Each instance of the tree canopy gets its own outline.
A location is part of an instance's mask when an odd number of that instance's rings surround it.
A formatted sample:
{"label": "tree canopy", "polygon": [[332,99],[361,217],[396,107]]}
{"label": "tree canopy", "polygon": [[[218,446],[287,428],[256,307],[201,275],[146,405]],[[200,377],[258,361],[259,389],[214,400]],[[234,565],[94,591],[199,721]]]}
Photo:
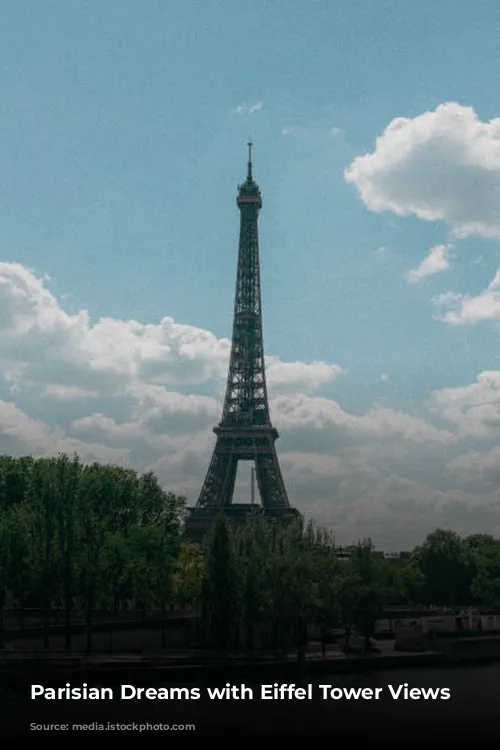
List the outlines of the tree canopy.
{"label": "tree canopy", "polygon": [[348,556],[340,557],[332,534],[300,520],[287,526],[271,523],[255,512],[243,525],[233,527],[221,512],[203,548],[183,537],[185,499],[162,488],[155,475],[109,465],[83,465],[77,456],[60,455],[52,458],[41,458],[0,456],[0,643],[2,639],[2,616],[9,592],[20,611],[27,607],[39,607],[45,627],[45,642],[48,647],[50,612],[56,607],[64,610],[67,649],[72,647],[72,619],[76,610],[85,615],[88,651],[92,649],[93,612],[106,608],[110,614],[128,606],[159,611],[164,619],[168,611],[196,616],[201,624],[200,639],[206,645],[224,649],[237,645],[251,650],[255,646],[257,630],[265,623],[270,647],[286,649],[292,640],[299,650],[305,645],[311,625],[325,634],[332,628],[344,628],[347,643],[353,628],[368,641],[386,605],[411,606],[482,607],[491,611],[500,610],[500,541],[485,533],[462,537],[451,530],[435,529],[405,562],[396,565],[376,550],[369,539],[350,546]]}

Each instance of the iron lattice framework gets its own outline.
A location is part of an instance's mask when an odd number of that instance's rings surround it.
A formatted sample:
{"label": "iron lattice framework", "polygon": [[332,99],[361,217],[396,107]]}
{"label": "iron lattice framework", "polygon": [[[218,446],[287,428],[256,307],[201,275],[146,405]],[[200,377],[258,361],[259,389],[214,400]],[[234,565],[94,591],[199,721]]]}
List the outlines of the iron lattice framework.
{"label": "iron lattice framework", "polygon": [[258,218],[262,203],[260,191],[252,176],[252,144],[249,143],[248,171],[246,180],[239,188],[237,203],[240,213],[240,228],[238,261],[231,354],[223,412],[221,422],[214,429],[217,439],[209,468],[197,504],[198,509],[228,508],[232,503],[238,464],[242,460],[254,462],[257,485],[263,509],[276,515],[290,507],[275,448],[278,431],[271,425],[266,382],[263,339],[258,230]]}

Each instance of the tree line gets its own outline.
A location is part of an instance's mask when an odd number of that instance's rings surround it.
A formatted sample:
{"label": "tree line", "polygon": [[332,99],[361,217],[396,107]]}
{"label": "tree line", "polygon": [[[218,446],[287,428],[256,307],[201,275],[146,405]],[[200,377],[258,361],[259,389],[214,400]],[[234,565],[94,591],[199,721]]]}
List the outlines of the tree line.
{"label": "tree line", "polygon": [[75,609],[84,610],[87,629],[87,649],[91,649],[93,614],[97,607],[117,610],[128,600],[133,600],[139,607],[154,606],[163,612],[172,598],[171,588],[179,551],[184,499],[163,490],[152,472],[140,475],[135,471],[109,465],[83,465],[77,456],[62,455],[52,458],[0,457],[0,625],[2,624],[7,590],[16,598],[22,612],[26,606],[41,608],[44,627],[44,642],[48,645],[50,612],[55,606],[64,608],[66,648],[71,648],[72,619]]}
{"label": "tree line", "polygon": [[490,612],[500,613],[500,541],[487,534],[478,534],[463,538],[453,531],[438,529],[428,535],[423,544],[416,547],[404,564],[396,564],[375,549],[370,540],[363,540],[351,546],[347,558],[340,559],[333,535],[313,525],[301,522],[287,528],[272,527],[260,517],[251,518],[241,529],[231,527],[225,517],[220,515],[209,539],[199,598],[204,608],[202,614],[212,641],[223,647],[238,639],[239,629],[242,624],[247,647],[252,648],[253,632],[260,622],[271,624],[274,647],[283,647],[287,635],[294,632],[298,648],[304,647],[308,637],[308,627],[313,625],[325,634],[335,627],[345,631],[346,649],[353,630],[364,637],[367,649],[376,623],[387,606],[419,608],[450,608],[456,611],[468,607],[481,607]]}
{"label": "tree line", "polygon": [[109,465],[83,465],[77,456],[60,455],[54,458],[0,457],[0,646],[7,592],[16,599],[20,613],[28,606],[41,609],[45,644],[49,645],[50,615],[55,607],[64,611],[66,649],[71,649],[75,611],[84,612],[88,651],[92,649],[93,615],[98,608],[116,612],[128,606],[159,611],[164,621],[167,612],[182,611],[199,617],[201,644],[224,649],[235,646],[251,649],[255,646],[257,629],[264,624],[269,632],[269,643],[284,649],[292,636],[300,649],[305,646],[311,626],[327,634],[334,626],[344,629],[347,642],[354,629],[368,640],[386,605],[463,607],[478,606],[500,613],[500,541],[486,534],[463,537],[452,531],[437,529],[415,548],[406,563],[397,566],[375,550],[369,539],[350,546],[348,559],[340,559],[333,534],[301,521],[287,527],[271,524],[256,514],[240,527],[233,527],[221,513],[203,548],[182,538],[186,499],[161,488],[155,475]]}

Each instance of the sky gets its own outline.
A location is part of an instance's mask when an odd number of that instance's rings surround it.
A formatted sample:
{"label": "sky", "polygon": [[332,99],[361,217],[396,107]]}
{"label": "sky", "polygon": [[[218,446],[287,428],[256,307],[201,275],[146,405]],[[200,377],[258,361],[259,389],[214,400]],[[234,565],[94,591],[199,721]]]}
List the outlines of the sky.
{"label": "sky", "polygon": [[[110,462],[156,472],[165,488],[185,494],[190,505],[196,502],[214,445],[213,426],[220,420],[229,352],[238,239],[237,184],[245,179],[247,136],[254,141],[254,176],[263,194],[260,230],[265,342],[273,424],[279,429],[278,452],[291,502],[310,518],[334,531],[339,544],[370,536],[381,549],[409,549],[439,525],[463,533],[500,533],[500,98],[495,73],[500,67],[500,6],[493,0],[408,3],[394,0],[255,0],[247,4],[226,0],[45,0],[17,0],[1,8],[0,43],[0,453],[41,455],[75,451],[86,461]],[[235,499],[248,502],[251,487],[243,471]]]}

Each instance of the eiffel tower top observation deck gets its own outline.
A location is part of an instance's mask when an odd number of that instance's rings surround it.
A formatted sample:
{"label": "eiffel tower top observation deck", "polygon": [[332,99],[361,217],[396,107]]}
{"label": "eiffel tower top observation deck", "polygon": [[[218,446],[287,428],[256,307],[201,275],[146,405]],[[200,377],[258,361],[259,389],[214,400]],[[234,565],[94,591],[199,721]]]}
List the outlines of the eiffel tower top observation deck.
{"label": "eiffel tower top observation deck", "polygon": [[221,421],[214,429],[217,440],[205,480],[196,507],[192,509],[187,528],[188,533],[204,518],[222,510],[232,517],[243,517],[251,511],[255,513],[255,505],[232,504],[238,461],[253,461],[262,510],[266,516],[288,520],[297,517],[298,512],[290,507],[275,448],[278,431],[271,425],[266,381],[263,338],[258,227],[258,218],[262,203],[260,190],[252,176],[252,142],[248,146],[247,180],[238,187],[237,205],[240,212],[240,230],[232,341],[228,377]]}

